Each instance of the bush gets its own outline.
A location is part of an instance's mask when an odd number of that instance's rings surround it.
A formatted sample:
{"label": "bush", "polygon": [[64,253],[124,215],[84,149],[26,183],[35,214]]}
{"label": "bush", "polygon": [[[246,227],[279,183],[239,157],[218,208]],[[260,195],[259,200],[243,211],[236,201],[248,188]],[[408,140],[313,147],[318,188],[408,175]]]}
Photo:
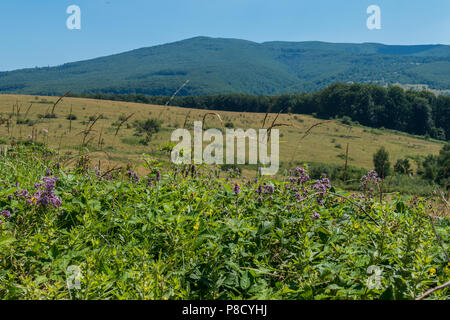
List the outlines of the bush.
{"label": "bush", "polygon": [[398,159],[395,165],[394,166],[394,172],[401,174],[405,174],[408,175],[412,173],[411,165],[410,164],[409,160],[405,158],[406,159]]}
{"label": "bush", "polygon": [[375,170],[380,177],[384,178],[390,174],[391,165],[389,161],[389,154],[384,147],[381,147],[373,156],[373,161],[375,169]]}
{"label": "bush", "polygon": [[234,128],[234,126],[233,122],[229,121],[228,120],[225,124],[225,127],[228,128]]}
{"label": "bush", "polygon": [[135,120],[133,124],[135,128],[135,135],[140,136],[144,136],[144,139],[141,140],[141,144],[148,145],[149,141],[150,141],[152,136],[160,131],[161,127],[161,123],[159,120],[155,119],[148,119],[146,120]]}

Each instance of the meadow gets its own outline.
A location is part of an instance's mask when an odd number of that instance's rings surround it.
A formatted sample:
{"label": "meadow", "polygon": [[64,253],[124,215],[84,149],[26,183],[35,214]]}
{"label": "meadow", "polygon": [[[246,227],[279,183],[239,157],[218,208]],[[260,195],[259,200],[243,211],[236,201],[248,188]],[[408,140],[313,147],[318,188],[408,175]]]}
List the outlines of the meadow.
{"label": "meadow", "polygon": [[[319,120],[311,116],[290,114],[274,114],[216,111],[99,100],[66,97],[57,104],[54,110],[55,118],[42,118],[47,113],[51,113],[54,104],[59,98],[21,95],[0,95],[0,115],[3,119],[12,118],[9,127],[5,124],[0,125],[0,138],[5,145],[12,140],[26,139],[31,135],[35,141],[44,142],[60,152],[73,155],[77,154],[81,146],[89,149],[92,161],[100,162],[101,167],[109,168],[122,164],[137,161],[142,153],[148,153],[166,163],[170,160],[168,155],[160,149],[169,142],[173,130],[184,127],[191,129],[194,121],[204,121],[204,128],[222,128],[229,123],[235,128],[262,128],[263,122],[266,129],[275,123],[280,131],[280,155],[281,167],[286,170],[304,163],[345,164],[346,150],[348,145],[348,165],[368,170],[373,168],[372,156],[380,146],[384,146],[390,154],[392,164],[398,159],[408,157],[413,160],[418,160],[429,154],[438,154],[444,142],[429,140],[403,133],[352,125],[347,125],[338,120],[328,121]],[[148,146],[139,143],[139,138],[134,135],[133,120],[158,119],[161,123],[161,130],[153,135]],[[130,120],[123,123],[116,136],[117,125],[130,115]],[[83,134],[92,124],[96,120],[86,139]],[[221,116],[221,122],[216,115],[205,115],[211,111]],[[413,170],[417,167],[417,162],[412,161]],[[68,120],[71,114],[73,120]]]}
{"label": "meadow", "polygon": [[[404,134],[346,125],[337,120],[325,122],[308,116],[221,112],[205,116],[210,111],[84,99],[65,98],[55,105],[57,98],[28,96],[0,96],[1,134],[3,147],[0,157],[0,299],[364,299],[448,299],[450,268],[448,253],[449,211],[445,196],[423,198],[383,192],[383,182],[372,170],[372,153],[381,145],[386,147],[394,159],[409,155],[413,158],[438,153],[443,144]],[[251,168],[222,170],[206,165],[173,165],[168,160],[167,142],[173,129],[191,126],[194,120],[204,121],[204,127],[222,127],[231,122],[235,128],[260,128],[265,119],[268,124],[280,124],[282,170],[275,177],[263,177]],[[349,147],[349,163],[364,170],[366,174],[356,181],[358,188],[350,192],[336,186],[327,177],[314,178],[305,162],[342,163],[347,143]],[[153,135],[147,146],[140,144],[132,120],[159,119],[162,129]]]}

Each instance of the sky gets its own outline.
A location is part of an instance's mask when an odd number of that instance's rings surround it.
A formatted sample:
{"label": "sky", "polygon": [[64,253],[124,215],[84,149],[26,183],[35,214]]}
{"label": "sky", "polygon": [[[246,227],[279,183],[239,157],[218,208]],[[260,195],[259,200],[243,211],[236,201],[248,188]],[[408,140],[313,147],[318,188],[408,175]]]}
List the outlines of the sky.
{"label": "sky", "polygon": [[[257,42],[272,41],[318,41],[354,43],[371,42],[406,45],[415,44],[450,44],[450,0],[444,0],[56,0],[0,0],[0,72],[29,67],[53,66],[176,41],[198,36],[246,39]],[[70,5],[78,5],[81,10],[81,30],[69,30],[65,24],[70,15],[65,12]],[[381,11],[381,30],[369,30],[365,24],[369,16],[366,11],[370,5],[378,5]]]}

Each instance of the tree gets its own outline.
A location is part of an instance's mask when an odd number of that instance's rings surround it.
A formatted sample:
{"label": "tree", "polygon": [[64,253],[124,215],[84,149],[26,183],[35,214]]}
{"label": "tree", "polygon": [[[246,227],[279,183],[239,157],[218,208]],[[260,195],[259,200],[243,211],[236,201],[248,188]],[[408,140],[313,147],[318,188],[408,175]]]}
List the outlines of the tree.
{"label": "tree", "polygon": [[380,177],[384,178],[390,174],[391,165],[389,161],[389,154],[384,147],[382,147],[374,154],[373,159],[375,170]]}
{"label": "tree", "polygon": [[402,174],[408,174],[412,173],[412,172],[409,160],[405,158],[406,159],[398,159],[395,165],[394,166],[394,172]]}
{"label": "tree", "polygon": [[448,144],[444,145],[440,152],[439,156],[437,159],[438,171],[437,178],[437,182],[442,185],[447,187],[450,186],[450,143],[446,143]]}

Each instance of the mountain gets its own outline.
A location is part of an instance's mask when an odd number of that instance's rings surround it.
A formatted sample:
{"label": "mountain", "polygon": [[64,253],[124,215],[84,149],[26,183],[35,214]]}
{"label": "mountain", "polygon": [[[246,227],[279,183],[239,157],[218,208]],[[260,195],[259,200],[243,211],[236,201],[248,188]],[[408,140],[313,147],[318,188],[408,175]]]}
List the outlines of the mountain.
{"label": "mountain", "polygon": [[178,42],[139,49],[119,54],[52,67],[26,69],[4,72],[0,72],[0,93],[9,93],[58,95],[70,90],[75,93],[93,93],[97,92],[127,94],[170,95],[189,78],[190,84],[180,91],[180,95],[196,95],[226,93],[272,94],[315,91],[335,82],[354,82],[388,84],[423,84],[437,90],[450,90],[450,46],[442,45],[420,45],[408,46],[386,45],[374,43],[355,44],[315,42],[273,42],[257,43],[243,40],[201,37],[197,37]]}

